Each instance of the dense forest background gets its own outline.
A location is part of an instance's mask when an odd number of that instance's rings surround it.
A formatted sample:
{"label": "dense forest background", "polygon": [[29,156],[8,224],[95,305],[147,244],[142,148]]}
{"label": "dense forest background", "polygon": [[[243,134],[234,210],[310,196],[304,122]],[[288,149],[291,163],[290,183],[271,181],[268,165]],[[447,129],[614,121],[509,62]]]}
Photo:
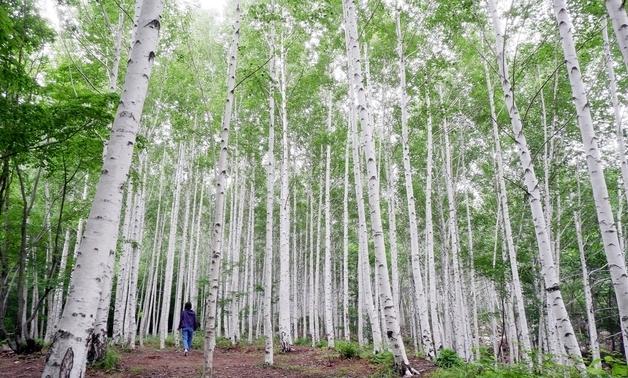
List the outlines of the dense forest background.
{"label": "dense forest background", "polygon": [[[191,302],[207,334],[207,351],[222,337],[237,343],[266,338],[266,363],[272,363],[273,348],[289,353],[292,345],[352,341],[375,353],[390,352],[399,371],[412,374],[406,353],[434,359],[443,354],[464,360],[519,364],[539,373],[551,363],[597,374],[624,374],[628,323],[628,281],[625,253],[628,171],[624,143],[628,57],[628,20],[622,1],[354,1],[228,1],[223,13],[208,10],[193,2],[63,0],[54,5],[55,15],[32,0],[0,0],[0,338],[18,353],[28,353],[63,337],[65,317],[77,316],[66,304],[82,302],[72,292],[92,297],[86,352],[73,351],[79,366],[102,357],[107,342],[132,348],[151,338],[180,344],[177,327],[184,302]],[[91,219],[110,221],[116,232],[102,227],[100,234],[114,245],[110,259],[98,257],[75,277],[76,266],[103,251],[80,249]],[[121,193],[119,211],[95,212],[99,189],[114,163],[128,166],[122,185],[109,185]],[[116,132],[129,134],[128,155],[117,156]],[[138,94],[139,113],[124,110],[125,100]],[[145,62],[134,60],[142,46],[153,46]],[[132,80],[133,74],[147,81],[144,96]],[[126,115],[133,127],[120,123]]]}

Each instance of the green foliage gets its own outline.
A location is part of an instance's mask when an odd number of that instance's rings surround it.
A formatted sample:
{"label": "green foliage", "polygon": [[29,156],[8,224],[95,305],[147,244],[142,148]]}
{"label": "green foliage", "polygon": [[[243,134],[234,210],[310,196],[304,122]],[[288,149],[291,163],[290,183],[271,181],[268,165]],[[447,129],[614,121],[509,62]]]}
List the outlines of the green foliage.
{"label": "green foliage", "polygon": [[606,355],[608,356],[604,356],[603,361],[610,366],[610,370],[611,376],[616,377],[628,377],[628,364],[622,359],[614,357],[610,355]]}
{"label": "green foliage", "polygon": [[307,346],[311,345],[311,340],[307,338],[297,338],[294,343],[295,345],[302,346]]}
{"label": "green foliage", "polygon": [[371,354],[368,358],[370,362],[377,364],[392,367],[394,363],[394,355],[389,351],[383,351],[385,352],[375,353],[377,354]]}
{"label": "green foliage", "polygon": [[444,368],[448,368],[457,367],[463,365],[464,361],[458,356],[456,352],[450,349],[446,348],[441,350],[440,350],[438,354],[435,362],[438,367]]}
{"label": "green foliage", "polygon": [[223,337],[217,337],[215,343],[216,348],[224,350],[230,350],[235,348],[239,345],[235,344],[234,346],[229,338]]}
{"label": "green foliage", "polygon": [[327,348],[328,346],[328,344],[326,340],[319,340],[315,345],[316,348]]}
{"label": "green foliage", "polygon": [[341,341],[343,340],[335,342],[335,349],[339,354],[341,358],[346,359],[350,359],[355,358],[360,356],[361,348],[357,343],[348,341]]}
{"label": "green foliage", "polygon": [[101,370],[106,372],[110,372],[118,369],[120,362],[120,354],[115,348],[109,347],[106,351],[104,357],[100,360],[94,363],[93,366],[94,369]]}
{"label": "green foliage", "polygon": [[[477,377],[486,378],[530,378],[541,377],[564,378],[577,378],[583,376],[573,367],[556,364],[548,355],[544,360],[542,366],[535,366],[533,370],[523,363],[511,364],[497,363],[491,358],[484,356],[479,361],[467,363],[458,358],[458,362],[448,367],[437,364],[440,368],[431,376],[437,378],[473,378]],[[589,376],[596,377],[600,377],[621,376],[613,374],[609,375],[605,370],[588,368]],[[451,353],[447,353],[449,359],[453,360],[456,358],[451,358]]]}
{"label": "green foliage", "polygon": [[193,336],[192,343],[192,348],[195,349],[199,350],[203,350],[204,346],[204,341],[205,341],[203,332],[195,332]]}

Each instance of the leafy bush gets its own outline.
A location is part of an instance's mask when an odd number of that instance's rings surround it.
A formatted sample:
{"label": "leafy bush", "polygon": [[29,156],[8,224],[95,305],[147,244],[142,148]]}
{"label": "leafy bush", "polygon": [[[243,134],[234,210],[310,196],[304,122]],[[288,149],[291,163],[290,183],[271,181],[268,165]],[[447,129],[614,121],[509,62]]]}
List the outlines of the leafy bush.
{"label": "leafy bush", "polygon": [[215,341],[215,344],[216,348],[225,350],[229,350],[234,348],[236,346],[232,344],[232,343],[230,339],[225,337],[217,337]]}
{"label": "leafy bush", "polygon": [[297,338],[294,343],[294,345],[305,346],[309,346],[311,342],[310,339],[306,338]]}
{"label": "leafy bush", "polygon": [[610,370],[611,376],[616,377],[628,377],[628,366],[624,360],[619,358],[614,357],[610,355],[606,355],[608,356],[604,356],[603,361],[610,366]]}
{"label": "leafy bush", "polygon": [[327,341],[325,340],[321,340],[319,341],[315,344],[316,349],[317,348],[327,348]]}
{"label": "leafy bush", "polygon": [[384,351],[376,354],[371,354],[368,359],[373,363],[378,364],[384,365],[392,367],[394,363],[394,357],[392,353],[388,351]]}
{"label": "leafy bush", "polygon": [[203,350],[204,346],[204,336],[205,336],[203,332],[195,332],[193,336],[192,343],[192,349]]}
{"label": "leafy bush", "polygon": [[457,355],[455,351],[450,349],[446,348],[441,350],[440,350],[436,359],[435,363],[438,367],[443,368],[448,368],[457,367],[463,365],[464,361]]}
{"label": "leafy bush", "polygon": [[101,360],[97,361],[93,364],[93,368],[100,370],[107,371],[111,371],[115,370],[119,368],[120,358],[118,351],[113,348],[109,347],[106,351],[104,356]]}
{"label": "leafy bush", "polygon": [[355,358],[360,356],[360,346],[356,343],[344,341],[337,341],[335,344],[335,349],[339,354],[341,358],[346,359],[350,359]]}

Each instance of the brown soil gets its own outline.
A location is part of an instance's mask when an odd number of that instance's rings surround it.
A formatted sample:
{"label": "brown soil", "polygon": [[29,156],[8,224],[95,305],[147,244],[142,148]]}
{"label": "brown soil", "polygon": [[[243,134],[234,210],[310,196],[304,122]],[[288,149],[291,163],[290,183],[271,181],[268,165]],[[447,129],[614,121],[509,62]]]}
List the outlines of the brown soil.
{"label": "brown soil", "polygon": [[[217,349],[214,356],[215,377],[225,378],[282,377],[305,377],[309,378],[338,377],[382,377],[382,367],[363,359],[340,359],[334,351],[296,346],[294,352],[286,354],[276,353],[274,367],[268,367],[263,364],[263,350],[247,346],[225,350]],[[203,364],[203,351],[194,350],[187,356],[171,349],[161,350],[146,347],[130,352],[122,352],[118,370],[106,372],[92,369],[87,370],[87,377],[169,377],[184,377],[188,378],[200,376]],[[40,377],[45,357],[43,353],[27,356],[19,356],[4,350],[0,354],[0,377],[24,378],[29,377]],[[410,364],[422,373],[430,372],[435,368],[430,362],[419,359],[412,359]]]}

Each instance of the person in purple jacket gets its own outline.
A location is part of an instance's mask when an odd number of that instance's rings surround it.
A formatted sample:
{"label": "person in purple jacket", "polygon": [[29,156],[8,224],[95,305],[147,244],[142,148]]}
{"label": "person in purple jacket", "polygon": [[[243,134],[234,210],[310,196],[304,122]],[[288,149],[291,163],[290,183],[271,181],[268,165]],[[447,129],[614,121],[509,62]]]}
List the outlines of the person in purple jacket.
{"label": "person in purple jacket", "polygon": [[178,329],[181,330],[183,344],[184,350],[184,355],[187,356],[188,352],[191,348],[193,336],[194,331],[198,328],[198,324],[195,313],[192,309],[192,306],[190,302],[184,304],[184,309],[181,314]]}

